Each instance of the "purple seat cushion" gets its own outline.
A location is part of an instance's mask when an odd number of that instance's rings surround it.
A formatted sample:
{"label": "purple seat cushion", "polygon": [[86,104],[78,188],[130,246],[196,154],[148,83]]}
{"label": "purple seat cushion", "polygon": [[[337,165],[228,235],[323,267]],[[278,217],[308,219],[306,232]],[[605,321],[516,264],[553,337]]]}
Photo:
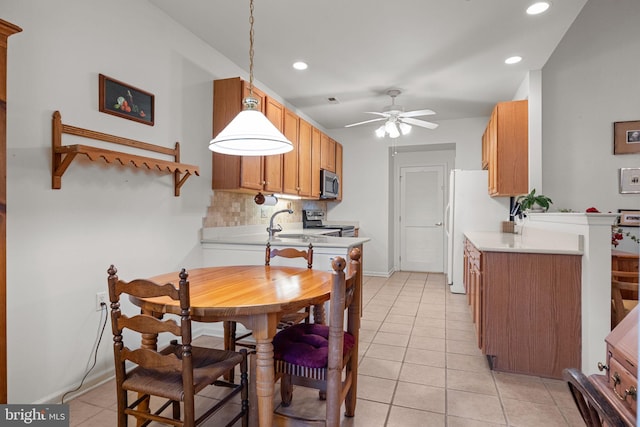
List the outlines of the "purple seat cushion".
{"label": "purple seat cushion", "polygon": [[[310,368],[326,368],[328,357],[328,345],[329,327],[325,325],[300,323],[292,326],[281,331],[276,334],[273,340],[274,352],[274,359],[281,360],[293,364]],[[343,355],[347,354],[353,347],[355,342],[354,336],[345,331],[344,336]]]}

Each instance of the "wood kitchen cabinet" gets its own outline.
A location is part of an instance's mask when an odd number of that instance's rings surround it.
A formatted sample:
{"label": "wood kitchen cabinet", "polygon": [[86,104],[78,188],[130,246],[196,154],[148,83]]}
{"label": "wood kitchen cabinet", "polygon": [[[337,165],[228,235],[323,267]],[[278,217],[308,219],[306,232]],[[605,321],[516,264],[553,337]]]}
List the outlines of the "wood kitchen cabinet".
{"label": "wood kitchen cabinet", "polygon": [[[312,150],[313,126],[304,120],[300,119],[299,121],[298,150],[297,160],[298,168],[297,174],[298,180],[298,196],[309,198],[314,196],[313,189],[313,180],[312,176],[313,168]],[[318,194],[316,193],[316,198]]]}
{"label": "wood kitchen cabinet", "polygon": [[483,331],[482,312],[483,308],[482,301],[482,253],[466,239],[464,246],[464,253],[463,260],[464,264],[463,281],[468,302],[471,308],[471,314],[476,330],[477,344],[480,349],[483,349]]}
{"label": "wood kitchen cabinet", "polygon": [[285,110],[284,114],[283,131],[284,136],[293,143],[293,150],[283,155],[283,192],[286,194],[298,194],[299,190],[298,176],[299,166],[298,158],[299,154],[300,120],[298,116],[289,110]]}
{"label": "wood kitchen cabinet", "polygon": [[[212,189],[223,190],[245,192],[254,192],[259,191],[295,195],[310,199],[320,199],[320,168],[342,175],[342,146],[328,136],[258,89],[253,87],[253,96],[258,99],[260,111],[293,143],[295,149],[282,155],[264,156],[237,156],[213,153]],[[213,120],[213,133],[214,137],[230,123],[242,110],[242,101],[249,93],[249,84],[238,77],[214,81]]]}
{"label": "wood kitchen cabinet", "polygon": [[483,134],[482,139],[482,166],[481,164],[483,170],[488,170],[489,166],[489,151],[490,141],[492,133],[491,121],[487,126]]}
{"label": "wood kitchen cabinet", "polygon": [[[227,155],[213,152],[212,188],[223,190],[249,190],[282,192],[282,177],[283,155],[269,156],[239,156]],[[239,78],[232,78],[214,81],[213,119],[213,138],[230,123],[242,109],[242,100],[249,95],[249,84]],[[253,95],[259,102],[259,109],[281,132],[283,128],[284,107],[254,87]]]}
{"label": "wood kitchen cabinet", "polygon": [[464,278],[478,337],[478,346],[487,357],[491,366],[494,370],[562,379],[562,369],[581,366],[581,255],[483,251],[476,248],[468,238],[465,242],[465,271]]}
{"label": "wood kitchen cabinet", "polygon": [[[277,155],[263,156],[264,180],[264,190],[270,192],[275,192],[279,193],[283,192],[283,162],[284,154]],[[266,98],[265,115],[275,126],[281,132],[283,132],[284,124],[284,116],[285,110],[284,106],[267,96]]]}
{"label": "wood kitchen cabinet", "polygon": [[488,189],[491,196],[516,196],[528,193],[528,100],[523,100],[498,103],[494,108],[489,122],[483,135],[482,144],[482,159],[483,169],[488,169],[489,173]]}
{"label": "wood kitchen cabinet", "polygon": [[337,195],[336,201],[342,201],[343,179],[343,170],[342,166],[343,152],[343,147],[341,144],[336,142],[335,144],[336,172],[335,172],[338,177],[340,183],[339,188],[338,197]]}
{"label": "wood kitchen cabinet", "polygon": [[336,142],[326,134],[322,133],[321,135],[321,139],[320,168],[323,169],[328,170],[334,173],[336,172]]}
{"label": "wood kitchen cabinet", "polygon": [[321,188],[320,181],[321,159],[321,137],[322,133],[316,128],[312,128],[312,142],[311,147],[312,151],[311,158],[312,166],[311,170],[312,186],[312,198],[319,199],[320,195]]}

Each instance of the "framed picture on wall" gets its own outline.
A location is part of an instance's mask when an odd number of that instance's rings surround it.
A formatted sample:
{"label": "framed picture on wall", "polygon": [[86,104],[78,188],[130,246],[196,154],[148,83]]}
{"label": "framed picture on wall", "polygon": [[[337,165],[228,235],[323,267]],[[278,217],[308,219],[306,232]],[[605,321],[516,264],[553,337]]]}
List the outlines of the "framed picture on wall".
{"label": "framed picture on wall", "polygon": [[620,171],[619,184],[620,190],[618,191],[622,194],[627,193],[640,193],[640,168],[621,168]]}
{"label": "framed picture on wall", "polygon": [[620,213],[619,222],[619,226],[633,226],[640,227],[640,210],[623,209],[619,209],[618,212]]}
{"label": "framed picture on wall", "polygon": [[147,92],[101,74],[99,74],[99,111],[142,123],[152,126],[154,125],[154,95]]}
{"label": "framed picture on wall", "polygon": [[626,121],[622,122],[614,122],[614,154],[625,154],[640,153],[640,121]]}

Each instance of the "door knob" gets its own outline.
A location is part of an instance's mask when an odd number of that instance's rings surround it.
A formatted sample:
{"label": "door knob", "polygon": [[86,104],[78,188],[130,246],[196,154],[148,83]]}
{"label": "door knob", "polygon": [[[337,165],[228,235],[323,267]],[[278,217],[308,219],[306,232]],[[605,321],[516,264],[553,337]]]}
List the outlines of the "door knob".
{"label": "door knob", "polygon": [[438,222],[434,225],[438,226],[442,226],[443,224],[443,222],[441,221],[439,222]]}

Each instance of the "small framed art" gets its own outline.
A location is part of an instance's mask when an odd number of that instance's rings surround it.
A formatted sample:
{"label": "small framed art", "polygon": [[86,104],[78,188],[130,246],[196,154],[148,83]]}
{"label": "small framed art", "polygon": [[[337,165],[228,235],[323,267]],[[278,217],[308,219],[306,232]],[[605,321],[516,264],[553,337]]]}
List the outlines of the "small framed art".
{"label": "small framed art", "polygon": [[635,210],[619,209],[618,212],[620,213],[619,222],[619,226],[633,226],[640,227],[640,210]]}
{"label": "small framed art", "polygon": [[154,95],[147,92],[99,73],[99,111],[142,123],[152,126],[154,125]]}
{"label": "small framed art", "polygon": [[622,122],[614,122],[614,154],[625,154],[640,153],[640,121],[626,121]]}
{"label": "small framed art", "polygon": [[628,193],[640,193],[640,168],[621,168],[620,171],[619,185],[620,189],[619,191],[621,194]]}

